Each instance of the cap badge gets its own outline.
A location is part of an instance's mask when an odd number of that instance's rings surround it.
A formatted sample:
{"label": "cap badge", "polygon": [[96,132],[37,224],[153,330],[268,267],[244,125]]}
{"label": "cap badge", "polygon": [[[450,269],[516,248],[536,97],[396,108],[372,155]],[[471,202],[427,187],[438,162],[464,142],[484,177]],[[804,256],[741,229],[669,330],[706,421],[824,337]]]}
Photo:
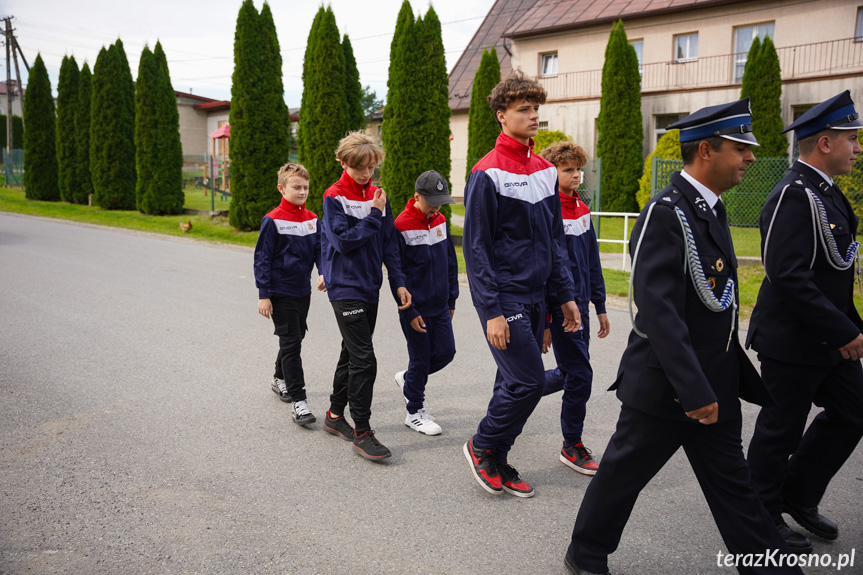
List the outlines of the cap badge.
{"label": "cap badge", "polygon": [[442,181],[439,180],[436,187],[438,191],[442,191],[443,189],[443,185]]}

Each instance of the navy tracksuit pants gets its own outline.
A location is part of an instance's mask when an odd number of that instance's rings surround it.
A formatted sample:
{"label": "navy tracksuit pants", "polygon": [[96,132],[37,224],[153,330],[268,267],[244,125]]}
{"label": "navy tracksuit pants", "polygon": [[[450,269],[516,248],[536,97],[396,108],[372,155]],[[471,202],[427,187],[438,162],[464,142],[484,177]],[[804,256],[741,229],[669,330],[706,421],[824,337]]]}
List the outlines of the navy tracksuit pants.
{"label": "navy tracksuit pants", "polygon": [[[473,438],[473,444],[480,449],[495,449],[495,460],[499,463],[506,462],[508,453],[543,394],[545,383],[545,372],[541,352],[542,338],[546,321],[546,305],[544,301],[536,304],[502,303],[501,308],[510,330],[510,342],[505,350],[499,350],[488,344],[497,366],[497,370],[492,397],[489,403],[486,416],[482,419]],[[486,331],[485,321],[481,321],[484,335]]]}
{"label": "navy tracksuit pants", "polygon": [[562,310],[556,306],[549,311],[552,317],[550,326],[552,338],[552,346],[557,364],[556,369],[545,371],[545,384],[543,396],[563,390],[561,413],[561,428],[564,441],[564,445],[568,447],[581,442],[587,403],[591,393],[593,374],[589,359],[589,345],[590,335],[588,304],[578,303],[578,307],[581,313],[582,327],[576,332],[565,332],[562,324],[564,319]]}
{"label": "navy tracksuit pants", "polygon": [[307,318],[310,305],[310,294],[299,298],[279,294],[271,293],[270,298],[273,308],[271,316],[275,328],[274,333],[279,339],[279,350],[275,363],[274,377],[285,380],[288,392],[294,402],[307,400],[301,352],[302,341],[307,330]]}
{"label": "navy tracksuit pants", "polygon": [[415,331],[406,316],[400,313],[400,323],[406,339],[409,363],[405,376],[404,395],[407,400],[407,412],[413,414],[424,406],[424,392],[429,375],[441,370],[453,360],[455,353],[455,344],[450,311],[445,305],[444,309],[435,311],[417,309],[425,324],[426,333]]}

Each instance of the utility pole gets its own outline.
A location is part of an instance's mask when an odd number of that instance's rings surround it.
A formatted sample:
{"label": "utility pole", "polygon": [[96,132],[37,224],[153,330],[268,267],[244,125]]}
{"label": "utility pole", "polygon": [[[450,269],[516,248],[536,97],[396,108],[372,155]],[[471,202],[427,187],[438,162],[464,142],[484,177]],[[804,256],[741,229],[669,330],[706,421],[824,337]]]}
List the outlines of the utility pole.
{"label": "utility pole", "polygon": [[6,143],[6,155],[10,157],[12,146],[12,132],[13,126],[12,115],[12,102],[11,69],[11,39],[12,35],[11,28],[11,16],[3,19],[5,23],[6,66],[6,130],[7,134]]}

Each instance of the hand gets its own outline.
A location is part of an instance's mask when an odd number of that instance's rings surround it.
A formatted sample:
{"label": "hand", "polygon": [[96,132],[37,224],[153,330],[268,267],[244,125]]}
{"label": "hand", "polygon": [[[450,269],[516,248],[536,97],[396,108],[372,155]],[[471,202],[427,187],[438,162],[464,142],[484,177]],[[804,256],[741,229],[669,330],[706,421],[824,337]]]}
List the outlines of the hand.
{"label": "hand", "polygon": [[581,320],[580,313],[577,306],[574,301],[569,301],[561,305],[564,316],[564,321],[563,323],[564,331],[569,332],[576,332],[581,326]]}
{"label": "hand", "polygon": [[494,318],[487,320],[487,339],[492,346],[500,350],[507,350],[507,345],[510,341],[510,332],[508,324],[504,316],[501,315]]}
{"label": "hand", "polygon": [[411,327],[416,331],[422,333],[427,333],[426,326],[422,317],[423,316],[419,316],[415,318],[410,322]]}
{"label": "hand", "polygon": [[692,411],[686,412],[687,416],[693,419],[698,420],[700,424],[709,425],[717,422],[718,416],[718,402],[713,403]]}
{"label": "hand", "polygon": [[412,297],[409,291],[404,287],[399,287],[397,290],[397,294],[402,304],[403,305],[398,306],[398,310],[403,310],[411,307]]}
{"label": "hand", "polygon": [[607,314],[603,313],[604,314],[598,314],[597,316],[599,323],[599,330],[597,334],[598,338],[604,338],[609,335],[610,331],[610,325]]}
{"label": "hand", "polygon": [[317,290],[319,291],[326,292],[327,290],[325,283],[325,280],[323,276],[319,275],[317,278]]}
{"label": "hand", "polygon": [[551,347],[551,331],[549,328],[545,328],[543,335],[542,348],[542,353],[545,354],[548,352]]}
{"label": "hand", "polygon": [[450,316],[451,320],[453,319],[455,311],[454,309],[450,309]]}
{"label": "hand", "polygon": [[839,349],[844,359],[857,360],[863,357],[863,334],[858,334],[858,336],[853,340]]}
{"label": "hand", "polygon": [[272,316],[273,308],[270,298],[263,298],[259,299],[258,306],[258,313],[268,319]]}
{"label": "hand", "polygon": [[385,213],[385,211],[387,196],[383,189],[377,189],[375,192],[374,198],[372,201],[372,207],[377,209],[381,211],[381,213]]}

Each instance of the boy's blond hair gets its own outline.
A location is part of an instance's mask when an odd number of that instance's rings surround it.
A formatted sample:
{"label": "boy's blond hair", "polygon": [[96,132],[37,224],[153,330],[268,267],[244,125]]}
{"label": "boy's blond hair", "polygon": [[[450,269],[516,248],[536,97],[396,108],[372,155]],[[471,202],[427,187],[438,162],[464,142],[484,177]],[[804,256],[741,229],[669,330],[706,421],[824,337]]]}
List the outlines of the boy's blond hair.
{"label": "boy's blond hair", "polygon": [[309,173],[306,168],[302,165],[298,163],[293,163],[289,162],[281,167],[278,172],[278,184],[285,188],[288,183],[288,179],[293,176],[298,176],[310,181]]}
{"label": "boy's blond hair", "polygon": [[368,159],[372,159],[376,165],[380,165],[384,158],[384,152],[382,148],[374,142],[372,138],[360,131],[351,132],[340,141],[335,155],[337,160],[352,168],[358,168],[364,165]]}
{"label": "boy's blond hair", "polygon": [[514,102],[523,98],[530,102],[542,105],[546,102],[547,93],[540,83],[529,77],[519,69],[513,71],[503,80],[496,85],[488,97],[488,101],[496,118],[497,111],[504,111]]}
{"label": "boy's blond hair", "polygon": [[586,163],[588,158],[585,150],[580,146],[570,141],[560,141],[552,144],[542,150],[540,154],[543,158],[547,160],[556,166],[566,166],[573,165],[579,169],[583,168]]}

